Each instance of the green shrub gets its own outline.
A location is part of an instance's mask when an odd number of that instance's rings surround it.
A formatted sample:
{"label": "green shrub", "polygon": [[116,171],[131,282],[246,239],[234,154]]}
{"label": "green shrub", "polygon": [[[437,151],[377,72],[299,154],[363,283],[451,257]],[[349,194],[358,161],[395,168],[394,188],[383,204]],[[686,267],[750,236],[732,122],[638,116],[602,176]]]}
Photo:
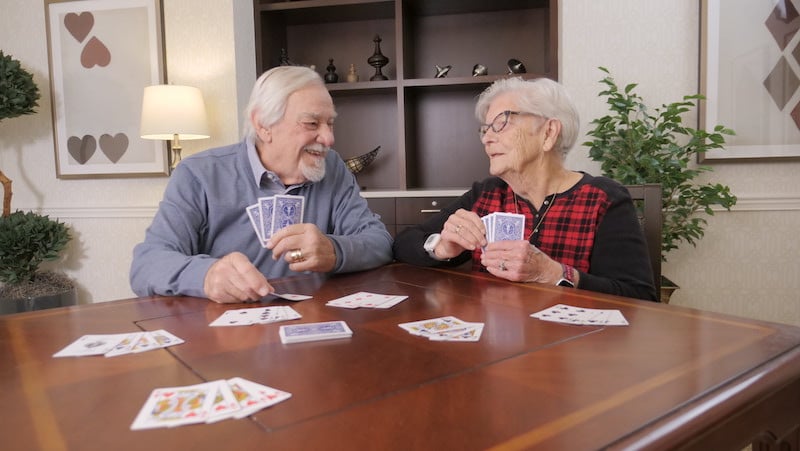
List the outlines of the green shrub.
{"label": "green shrub", "polygon": [[63,223],[35,213],[17,211],[6,217],[0,217],[0,282],[8,284],[15,284],[33,280],[41,262],[57,259],[69,242],[71,237],[67,226]]}

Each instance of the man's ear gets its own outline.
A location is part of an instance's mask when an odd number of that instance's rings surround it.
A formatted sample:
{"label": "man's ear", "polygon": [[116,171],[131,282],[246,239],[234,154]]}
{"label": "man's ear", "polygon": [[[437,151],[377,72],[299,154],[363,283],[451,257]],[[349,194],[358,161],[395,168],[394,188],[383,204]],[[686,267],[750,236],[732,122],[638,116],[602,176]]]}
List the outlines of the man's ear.
{"label": "man's ear", "polygon": [[256,132],[257,137],[264,142],[271,142],[272,138],[271,128],[262,127],[257,118],[257,113],[255,110],[251,115],[250,119],[253,127]]}

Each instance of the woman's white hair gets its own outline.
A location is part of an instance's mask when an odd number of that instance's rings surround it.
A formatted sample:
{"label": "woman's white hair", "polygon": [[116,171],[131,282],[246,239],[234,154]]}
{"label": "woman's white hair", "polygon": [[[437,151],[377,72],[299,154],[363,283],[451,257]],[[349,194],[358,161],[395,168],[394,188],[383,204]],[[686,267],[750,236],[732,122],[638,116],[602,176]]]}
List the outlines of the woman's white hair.
{"label": "woman's white hair", "polygon": [[556,143],[558,150],[564,158],[577,140],[580,125],[579,115],[570,95],[560,83],[546,78],[540,78],[526,81],[518,77],[497,80],[480,94],[476,105],[475,113],[479,122],[484,123],[490,105],[495,98],[504,93],[513,92],[515,96],[515,101],[520,111],[534,114],[548,118],[559,120],[562,126],[560,136]]}
{"label": "woman's white hair", "polygon": [[255,113],[257,123],[264,127],[268,127],[278,122],[284,115],[289,96],[296,91],[311,85],[318,84],[324,87],[324,82],[317,72],[307,67],[299,66],[278,66],[263,73],[255,83],[247,106],[244,112],[244,121],[243,134],[245,138],[256,139],[256,130],[252,122],[251,116]]}

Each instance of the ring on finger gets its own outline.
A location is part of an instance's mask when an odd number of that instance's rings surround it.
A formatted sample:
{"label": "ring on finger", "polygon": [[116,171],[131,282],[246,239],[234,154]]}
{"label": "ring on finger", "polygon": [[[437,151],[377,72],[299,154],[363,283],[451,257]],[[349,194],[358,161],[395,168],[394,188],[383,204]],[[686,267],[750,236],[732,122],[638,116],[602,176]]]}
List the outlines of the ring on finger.
{"label": "ring on finger", "polygon": [[460,235],[460,232],[463,227],[462,225],[457,225],[455,229],[455,233]]}
{"label": "ring on finger", "polygon": [[303,260],[303,255],[301,250],[299,249],[295,249],[289,252],[289,257],[292,261],[293,262],[299,262]]}
{"label": "ring on finger", "polygon": [[505,262],[506,261],[501,261],[501,263],[499,265],[499,269],[502,271],[506,271],[507,269]]}

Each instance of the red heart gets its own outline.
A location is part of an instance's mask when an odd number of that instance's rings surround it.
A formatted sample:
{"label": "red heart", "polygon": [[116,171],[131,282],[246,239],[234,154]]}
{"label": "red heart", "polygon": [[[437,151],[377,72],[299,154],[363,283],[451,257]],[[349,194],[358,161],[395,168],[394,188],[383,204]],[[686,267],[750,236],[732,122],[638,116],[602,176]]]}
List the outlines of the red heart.
{"label": "red heart", "polygon": [[110,63],[111,57],[110,51],[108,49],[100,40],[93,36],[87,43],[81,53],[81,65],[88,69],[96,65],[101,67],[105,67]]}
{"label": "red heart", "polygon": [[71,35],[79,42],[83,42],[83,41],[89,33],[93,26],[94,22],[93,14],[89,12],[84,12],[80,14],[68,13],[64,18],[64,25]]}

